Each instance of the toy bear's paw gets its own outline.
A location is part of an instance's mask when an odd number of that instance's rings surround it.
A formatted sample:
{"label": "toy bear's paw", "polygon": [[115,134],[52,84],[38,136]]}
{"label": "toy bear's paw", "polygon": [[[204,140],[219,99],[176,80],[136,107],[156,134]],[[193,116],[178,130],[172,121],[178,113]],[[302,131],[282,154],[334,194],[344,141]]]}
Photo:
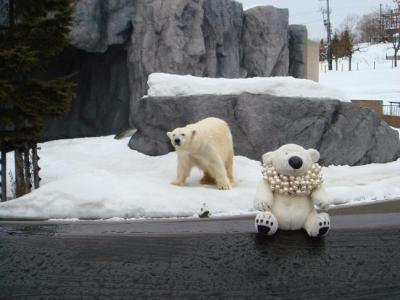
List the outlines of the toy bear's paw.
{"label": "toy bear's paw", "polygon": [[275,234],[278,228],[278,223],[274,215],[270,212],[261,212],[256,215],[255,222],[255,226],[257,231],[262,234],[271,235]]}
{"label": "toy bear's paw", "polygon": [[326,213],[319,213],[317,217],[313,227],[310,233],[310,236],[313,237],[321,237],[327,234],[330,229],[330,219],[328,214]]}

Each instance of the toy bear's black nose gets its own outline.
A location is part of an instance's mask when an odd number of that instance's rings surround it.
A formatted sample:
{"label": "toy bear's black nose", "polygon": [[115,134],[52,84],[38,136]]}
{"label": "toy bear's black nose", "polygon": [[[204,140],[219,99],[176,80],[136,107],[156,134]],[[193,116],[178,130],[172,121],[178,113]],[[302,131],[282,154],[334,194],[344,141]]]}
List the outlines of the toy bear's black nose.
{"label": "toy bear's black nose", "polygon": [[181,139],[177,138],[174,140],[175,144],[179,146],[180,144],[180,140]]}
{"label": "toy bear's black nose", "polygon": [[293,169],[297,169],[301,168],[301,167],[303,163],[302,159],[301,158],[297,156],[294,156],[289,159],[289,164]]}

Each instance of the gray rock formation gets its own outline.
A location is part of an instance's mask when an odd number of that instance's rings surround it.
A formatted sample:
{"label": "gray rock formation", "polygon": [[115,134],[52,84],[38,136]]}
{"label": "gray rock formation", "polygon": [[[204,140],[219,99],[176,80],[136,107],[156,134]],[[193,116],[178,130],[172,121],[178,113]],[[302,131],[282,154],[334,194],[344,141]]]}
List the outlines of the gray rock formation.
{"label": "gray rock formation", "polygon": [[240,48],[242,32],[243,18],[243,12],[242,5],[236,1],[226,0],[214,1],[216,0],[205,0],[203,5],[204,17],[202,27],[206,51],[206,68],[203,77],[215,77],[236,78],[241,77],[240,68]]}
{"label": "gray rock formation", "polygon": [[339,164],[356,165],[391,161],[397,159],[400,154],[400,145],[398,133],[381,120],[377,114],[370,110],[357,108],[350,103],[346,103],[334,100],[300,99],[279,97],[266,95],[243,94],[238,96],[221,96],[203,95],[199,96],[146,98],[139,101],[134,108],[136,117],[134,123],[138,130],[129,143],[130,147],[149,155],[161,155],[173,150],[165,133],[180,126],[195,122],[206,117],[213,116],[221,118],[228,122],[232,132],[236,155],[243,155],[253,159],[260,159],[263,153],[273,150],[286,143],[296,143],[306,147],[317,148],[321,154],[321,161],[322,165]]}
{"label": "gray rock formation", "polygon": [[105,52],[110,45],[116,45],[125,43],[129,38],[131,27],[130,23],[134,10],[134,5],[137,0],[114,0],[110,1],[88,0],[80,0],[75,3],[73,19],[74,17],[73,25],[70,32],[71,44],[77,48],[91,52]]}
{"label": "gray rock formation", "polygon": [[[128,107],[133,106],[147,91],[147,78],[151,72],[162,72],[180,74],[188,74],[206,77],[236,77],[288,75],[289,67],[288,28],[288,11],[271,7],[260,7],[244,12],[241,4],[232,0],[176,0],[172,1],[158,0],[80,0],[75,4],[74,21],[70,35],[72,46],[83,51],[66,51],[72,55],[69,59],[63,54],[63,60],[58,59],[59,67],[54,68],[53,74],[65,74],[66,70],[73,70],[64,62],[66,61],[78,71],[77,84],[77,98],[74,103],[72,111],[65,117],[49,122],[45,132],[45,139],[103,135],[118,132],[132,125],[136,117]],[[92,108],[97,108],[95,114]],[[126,97],[130,103],[126,104]]]}
{"label": "gray rock formation", "polygon": [[130,97],[128,79],[128,73],[126,63],[126,52],[123,46],[112,46],[104,53],[89,53],[72,47],[65,50],[63,54],[50,66],[50,72],[58,76],[76,73],[74,80],[77,85],[75,91],[77,96],[72,103],[71,111],[63,117],[46,122],[44,130],[44,139],[49,140],[70,137],[95,136],[113,134],[129,127],[128,123],[130,103]]}
{"label": "gray rock formation", "polygon": [[289,67],[288,30],[288,9],[280,9],[270,6],[260,6],[245,11],[243,24],[242,45],[243,56],[241,62],[245,77],[254,77],[259,76],[263,77],[276,76],[287,76]]}
{"label": "gray rock formation", "polygon": [[289,25],[289,75],[298,78],[305,78],[306,68],[306,58],[307,44],[308,38],[307,29],[305,25]]}
{"label": "gray rock formation", "polygon": [[201,76],[204,72],[205,66],[204,59],[206,51],[201,26],[203,19],[202,1],[182,0],[171,1],[157,0],[152,1],[138,1],[132,21],[133,30],[128,48],[128,63],[129,77],[132,94],[131,93],[132,102],[136,101],[146,93],[147,87],[146,82],[149,74],[155,72],[166,72],[178,74],[189,74]]}

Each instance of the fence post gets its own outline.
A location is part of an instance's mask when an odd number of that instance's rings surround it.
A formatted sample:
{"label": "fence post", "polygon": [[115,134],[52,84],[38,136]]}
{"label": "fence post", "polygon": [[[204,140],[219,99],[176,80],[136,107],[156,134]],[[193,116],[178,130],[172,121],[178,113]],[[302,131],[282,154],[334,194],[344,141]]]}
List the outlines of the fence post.
{"label": "fence post", "polygon": [[15,178],[16,184],[15,182],[16,190],[16,196],[17,198],[25,194],[24,170],[23,156],[23,152],[20,147],[17,147],[14,152],[15,152]]}
{"label": "fence post", "polygon": [[6,155],[7,153],[3,150],[1,150],[0,155],[0,163],[1,171],[0,184],[1,188],[0,193],[0,201],[3,202],[7,200],[7,186],[6,167]]}
{"label": "fence post", "polygon": [[33,174],[33,179],[34,187],[35,189],[39,188],[41,179],[39,176],[40,167],[38,166],[38,162],[40,158],[38,155],[37,150],[37,144],[35,144],[32,148],[32,156]]}
{"label": "fence post", "polygon": [[31,190],[32,185],[31,184],[31,173],[30,166],[29,147],[28,145],[25,145],[23,153],[24,165],[24,177],[25,189],[25,193],[29,193]]}

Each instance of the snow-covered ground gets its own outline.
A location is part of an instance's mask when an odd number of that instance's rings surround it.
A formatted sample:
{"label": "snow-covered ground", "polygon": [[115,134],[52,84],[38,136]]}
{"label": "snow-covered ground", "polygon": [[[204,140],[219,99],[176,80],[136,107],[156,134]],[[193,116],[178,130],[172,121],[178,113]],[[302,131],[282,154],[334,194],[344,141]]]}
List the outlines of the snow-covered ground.
{"label": "snow-covered ground", "polygon": [[[42,144],[40,152],[43,182],[40,188],[23,197],[0,204],[0,218],[9,217],[30,217],[52,219],[99,219],[122,220],[119,218],[196,217],[204,203],[209,207],[212,216],[233,216],[254,214],[253,201],[257,184],[261,180],[260,163],[241,156],[235,156],[236,187],[229,191],[221,191],[212,186],[203,186],[199,184],[201,173],[194,170],[186,187],[177,187],[169,184],[175,178],[176,164],[176,156],[174,152],[163,156],[150,157],[129,149],[127,145],[128,139],[116,140],[111,136],[103,137],[53,141]],[[331,205],[363,203],[400,197],[400,160],[385,164],[374,164],[356,167],[342,166],[332,166],[322,169]],[[12,163],[11,154],[7,162]]]}
{"label": "snow-covered ground", "polygon": [[[327,71],[327,63],[320,64],[320,81],[323,85],[342,90],[348,98],[355,100],[384,100],[385,102],[392,101],[400,101],[400,66],[396,68],[392,68],[392,61],[386,59],[386,56],[393,56],[394,52],[390,43],[385,44],[379,44],[375,45],[363,44],[358,45],[360,50],[354,53],[351,72],[348,71],[348,59],[339,60],[338,71],[335,70],[335,62],[333,62],[334,71]],[[400,61],[397,63],[400,65]]]}
{"label": "snow-covered ground", "polygon": [[336,88],[328,87],[310,80],[301,79],[297,79],[290,77],[272,77],[268,78],[262,77],[233,79],[221,78],[209,78],[197,77],[189,75],[179,75],[160,73],[154,73],[149,75],[148,84],[149,88],[147,96],[172,96],[205,95],[209,94],[220,95],[238,95],[245,92],[256,94],[268,94],[277,96],[296,97],[303,97],[325,99],[337,99],[346,102],[350,101],[341,91]]}

